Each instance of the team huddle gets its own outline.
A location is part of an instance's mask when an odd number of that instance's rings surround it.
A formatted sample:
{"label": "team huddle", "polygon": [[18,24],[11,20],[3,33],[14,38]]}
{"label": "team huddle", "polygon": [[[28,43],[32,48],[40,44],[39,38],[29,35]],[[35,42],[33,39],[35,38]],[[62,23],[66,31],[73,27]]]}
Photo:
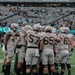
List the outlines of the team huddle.
{"label": "team huddle", "polygon": [[[4,37],[4,41],[5,53],[4,52],[5,59],[4,57],[5,61],[5,64],[3,66],[4,71],[4,75],[10,75],[10,71],[11,63],[13,57],[16,52],[17,54],[17,58],[18,56],[16,71],[16,75],[29,75],[33,74],[31,75],[64,75],[65,70],[65,66],[67,67],[68,71],[68,75],[71,75],[71,70],[70,59],[72,55],[73,49],[75,45],[74,40],[74,35],[70,34],[69,33],[69,28],[67,27],[61,27],[59,30],[58,34],[56,33],[56,29],[52,27],[49,25],[46,26],[46,27],[39,25],[41,24],[35,24],[32,28],[30,25],[26,25],[22,27],[22,32],[18,31],[19,25],[15,23],[12,23],[11,26],[11,30],[7,31],[7,32]],[[58,70],[60,65],[61,69],[60,73]],[[24,72],[21,74],[21,69]]]}

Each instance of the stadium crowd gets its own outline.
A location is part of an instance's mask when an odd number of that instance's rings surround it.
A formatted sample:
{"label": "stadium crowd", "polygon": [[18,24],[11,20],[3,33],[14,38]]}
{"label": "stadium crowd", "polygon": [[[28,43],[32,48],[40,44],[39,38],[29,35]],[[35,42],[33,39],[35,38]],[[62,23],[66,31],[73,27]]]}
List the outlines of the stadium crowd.
{"label": "stadium crowd", "polygon": [[[67,25],[72,31],[73,29],[74,31],[75,27],[74,23],[75,25],[75,19],[74,21],[75,17],[74,13],[72,14],[70,14],[64,17],[61,16],[65,16],[64,15],[69,13],[75,10],[73,9],[75,8],[69,7],[65,7],[67,8],[63,7],[48,7],[50,8],[46,7],[39,7],[41,8],[37,7],[18,7],[18,8],[14,6],[10,7],[0,6],[0,12],[1,16],[0,14],[0,19],[6,19],[0,23],[3,23],[0,25],[4,25],[7,26],[8,25],[9,27],[12,22],[15,22],[22,26],[23,24],[27,22],[27,24],[31,25],[31,26],[35,24],[36,23],[40,23],[42,25],[47,25],[51,24],[53,26],[57,29],[59,29],[62,25],[63,27],[63,23],[66,27]],[[7,19],[4,18],[8,17],[7,18]],[[56,20],[55,21],[55,22],[52,21]],[[14,14],[17,13],[16,15]],[[59,18],[61,19],[56,19]]]}

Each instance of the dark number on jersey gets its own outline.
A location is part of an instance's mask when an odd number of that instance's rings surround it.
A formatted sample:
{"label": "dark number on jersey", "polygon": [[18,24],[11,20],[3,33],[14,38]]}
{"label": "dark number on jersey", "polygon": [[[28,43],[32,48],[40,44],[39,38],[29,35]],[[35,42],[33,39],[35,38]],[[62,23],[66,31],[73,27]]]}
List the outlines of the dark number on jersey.
{"label": "dark number on jersey", "polygon": [[57,44],[57,43],[54,39],[54,37],[45,37],[44,39],[44,43],[45,45],[50,44],[50,45]]}
{"label": "dark number on jersey", "polygon": [[66,36],[64,39],[64,44],[69,44],[69,40]]}
{"label": "dark number on jersey", "polygon": [[[38,44],[40,40],[40,37],[35,36],[31,34],[29,36],[29,42],[31,43],[35,42],[33,43]],[[35,38],[38,40],[34,41],[34,39]]]}

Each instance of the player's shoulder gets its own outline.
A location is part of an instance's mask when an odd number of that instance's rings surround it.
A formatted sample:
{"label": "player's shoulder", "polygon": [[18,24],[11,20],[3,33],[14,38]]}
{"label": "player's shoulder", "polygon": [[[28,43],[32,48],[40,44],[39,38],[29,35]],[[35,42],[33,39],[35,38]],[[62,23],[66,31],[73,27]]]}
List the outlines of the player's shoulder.
{"label": "player's shoulder", "polygon": [[74,38],[74,36],[75,35],[71,34],[66,35],[70,38]]}
{"label": "player's shoulder", "polygon": [[31,34],[29,33],[33,34],[35,32],[31,30],[27,30],[27,34]]}
{"label": "player's shoulder", "polygon": [[43,32],[39,32],[38,34],[43,36],[44,35],[47,33]]}
{"label": "player's shoulder", "polygon": [[72,34],[68,34],[68,36],[75,36]]}
{"label": "player's shoulder", "polygon": [[14,33],[13,30],[9,30],[5,33],[8,34],[13,34]]}

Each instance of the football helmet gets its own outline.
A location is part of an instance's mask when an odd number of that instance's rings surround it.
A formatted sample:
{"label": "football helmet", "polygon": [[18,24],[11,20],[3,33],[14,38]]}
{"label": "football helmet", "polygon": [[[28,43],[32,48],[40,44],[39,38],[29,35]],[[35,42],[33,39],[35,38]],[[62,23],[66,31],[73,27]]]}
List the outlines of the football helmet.
{"label": "football helmet", "polygon": [[33,29],[30,25],[26,25],[25,28],[25,30],[33,30]]}
{"label": "football helmet", "polygon": [[67,27],[61,27],[59,30],[59,32],[64,33],[68,33],[69,32],[69,28]]}
{"label": "football helmet", "polygon": [[19,25],[16,23],[12,23],[11,26],[11,28],[14,32],[18,30],[17,29],[19,28]]}
{"label": "football helmet", "polygon": [[56,33],[56,28],[52,27],[52,33]]}
{"label": "football helmet", "polygon": [[34,30],[41,31],[42,27],[40,24],[34,24],[33,29]]}
{"label": "football helmet", "polygon": [[16,23],[12,23],[11,26],[11,28],[19,28],[19,25]]}
{"label": "football helmet", "polygon": [[66,33],[69,33],[70,30],[67,26],[66,29]]}
{"label": "football helmet", "polygon": [[48,26],[45,27],[45,31],[51,31],[52,33],[52,27],[48,25]]}

